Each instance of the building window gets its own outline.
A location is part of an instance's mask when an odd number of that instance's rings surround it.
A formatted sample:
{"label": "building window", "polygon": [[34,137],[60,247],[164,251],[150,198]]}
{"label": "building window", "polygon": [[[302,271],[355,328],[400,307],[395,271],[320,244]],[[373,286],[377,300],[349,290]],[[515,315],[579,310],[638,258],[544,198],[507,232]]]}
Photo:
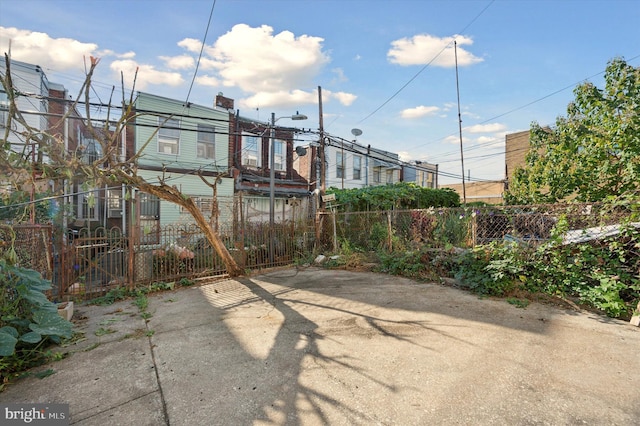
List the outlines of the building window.
{"label": "building window", "polygon": [[212,126],[198,124],[197,129],[197,157],[202,158],[211,159],[215,159],[215,128]]}
{"label": "building window", "polygon": [[109,189],[107,192],[107,200],[108,218],[122,218],[122,209],[123,205],[122,200],[122,189]]}
{"label": "building window", "polygon": [[260,157],[260,138],[255,135],[244,134],[242,137],[242,164],[246,166],[256,168],[261,166]]}
{"label": "building window", "polygon": [[[212,197],[189,196],[197,207],[202,213],[211,213],[213,210],[214,201]],[[188,213],[188,210],[181,206],[181,213]]]}
{"label": "building window", "polygon": [[102,158],[102,151],[100,143],[93,139],[83,139],[82,146],[84,149],[82,156],[82,162],[85,164],[91,164]]}
{"label": "building window", "polygon": [[99,199],[97,191],[88,192],[82,193],[78,195],[78,219],[96,221],[94,220],[98,220],[98,211],[99,213],[98,205]]}
{"label": "building window", "polygon": [[0,128],[5,128],[8,121],[8,114],[9,104],[7,95],[5,91],[0,90]]}
{"label": "building window", "polygon": [[374,167],[373,172],[373,179],[374,183],[380,183],[381,181],[381,167]]}
{"label": "building window", "polygon": [[160,219],[160,199],[154,195],[141,192],[139,193],[140,209],[140,223],[141,227],[140,240],[140,244],[160,244],[160,231],[159,227]]}
{"label": "building window", "polygon": [[354,155],[353,160],[353,179],[356,180],[360,180],[361,178],[361,156]]}
{"label": "building window", "polygon": [[394,173],[393,169],[389,169],[387,170],[386,171],[386,183],[393,183],[394,181]]}
{"label": "building window", "polygon": [[285,141],[276,139],[274,142],[274,170],[279,171],[286,171],[285,154]]}
{"label": "building window", "polygon": [[140,195],[140,216],[147,218],[155,218],[159,219],[160,215],[160,201],[158,197],[154,195],[141,192]]}
{"label": "building window", "polygon": [[175,119],[167,119],[160,117],[158,119],[159,128],[157,133],[158,147],[158,152],[166,154],[179,155],[180,121]]}
{"label": "building window", "polygon": [[337,152],[336,159],[336,178],[344,178],[344,168],[343,153],[341,152]]}

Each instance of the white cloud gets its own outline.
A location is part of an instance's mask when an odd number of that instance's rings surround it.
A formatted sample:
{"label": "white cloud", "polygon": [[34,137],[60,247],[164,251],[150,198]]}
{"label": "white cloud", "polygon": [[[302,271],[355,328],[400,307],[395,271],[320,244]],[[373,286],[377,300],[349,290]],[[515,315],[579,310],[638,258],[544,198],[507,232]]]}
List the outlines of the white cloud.
{"label": "white cloud", "polygon": [[97,51],[99,45],[92,43],[83,43],[79,41],[67,38],[52,38],[44,33],[12,28],[0,27],[0,49],[2,53],[9,52],[9,43],[11,48],[11,55],[13,59],[38,65],[47,68],[52,68],[58,70],[83,69],[85,57],[88,61],[89,56],[100,56]]}
{"label": "white cloud", "polygon": [[473,40],[468,37],[457,35],[441,38],[427,34],[421,34],[408,38],[404,38],[391,42],[392,48],[388,51],[387,55],[389,62],[405,66],[430,64],[434,66],[447,67],[455,67],[454,39],[457,43],[458,66],[466,66],[483,61],[483,59],[475,56],[460,46],[473,44]]}
{"label": "white cloud", "polygon": [[[450,135],[443,139],[445,143],[459,145],[460,143],[460,136],[458,135]],[[471,141],[470,139],[463,135],[463,145],[469,144]]]}
{"label": "white cloud", "polygon": [[[310,87],[315,87],[315,78],[330,60],[328,56],[322,49],[323,38],[305,35],[297,36],[287,30],[274,35],[272,27],[265,25],[254,28],[244,24],[237,24],[229,31],[217,39],[213,45],[206,46],[200,64],[200,69],[210,72],[207,76],[199,77],[196,82],[208,86],[237,87],[249,96],[237,100],[237,104],[244,108],[287,107],[297,107],[307,104],[317,104],[317,92]],[[357,97],[351,93],[323,90],[324,101],[336,100],[346,106],[351,105]],[[200,41],[193,39],[184,39],[177,44],[191,53],[199,52],[201,45]],[[340,67],[330,70],[335,74],[337,82],[347,81],[343,71]]]}
{"label": "white cloud", "polygon": [[427,162],[432,152],[426,153],[428,152],[414,151],[398,151],[399,159],[402,161],[407,162],[418,161]]}
{"label": "white cloud", "polygon": [[448,111],[452,109],[457,107],[457,105],[456,103],[448,102],[449,103],[445,103],[443,109],[444,111]]}
{"label": "white cloud", "polygon": [[463,131],[470,133],[495,133],[504,131],[507,128],[506,125],[499,123],[492,123],[490,124],[481,124],[465,127],[464,126]]}
{"label": "white cloud", "polygon": [[110,69],[119,75],[123,72],[125,82],[133,82],[137,69],[136,89],[143,90],[149,85],[161,85],[177,86],[185,82],[180,73],[159,71],[150,65],[141,65],[132,60],[115,60],[110,65]]}
{"label": "white cloud", "polygon": [[115,55],[120,59],[132,59],[136,56],[135,52],[131,51],[130,51],[123,54]]}
{"label": "white cloud", "polygon": [[333,83],[342,83],[348,81],[346,77],[342,68],[334,68],[330,71],[334,74],[335,74],[335,78],[333,79]]}
{"label": "white cloud", "polygon": [[[292,108],[300,107],[302,105],[317,104],[318,98],[317,91],[306,91],[295,89],[297,90],[273,92],[258,92],[253,95],[243,99],[239,99],[238,103],[241,107],[250,109],[261,108],[267,106],[271,107]],[[341,92],[332,92],[327,90],[323,90],[323,101],[327,103],[335,99],[343,105],[348,106],[354,102],[357,96],[349,93]]]}
{"label": "white cloud", "polygon": [[412,154],[410,152],[406,151],[399,151],[397,153],[401,161],[408,162],[412,160],[413,158]]}
{"label": "white cloud", "polygon": [[323,95],[326,93],[328,93],[330,99],[334,98],[339,101],[342,105],[346,106],[350,106],[356,99],[357,97],[356,95],[344,92],[335,92],[335,93],[327,91],[323,91]]}
{"label": "white cloud", "polygon": [[441,109],[435,106],[425,106],[421,105],[413,108],[409,108],[404,110],[400,114],[402,118],[411,119],[420,118],[425,116],[434,115]]}
{"label": "white cloud", "polygon": [[268,92],[259,92],[253,95],[238,101],[239,106],[250,109],[261,108],[268,106],[270,107],[289,108],[299,107],[300,105],[317,103],[317,93],[298,90],[294,90],[290,91]]}
{"label": "white cloud", "polygon": [[[313,85],[316,77],[324,65],[329,62],[329,58],[322,50],[323,38],[304,35],[297,37],[289,31],[273,34],[273,28],[266,25],[257,28],[253,28],[245,24],[238,24],[219,38],[213,45],[206,48],[207,61],[202,61],[203,69],[211,68],[216,69],[225,86],[237,87],[248,93],[265,94],[260,96],[275,101],[274,94],[285,93],[290,98],[293,90]],[[191,49],[195,47],[194,42],[183,40],[180,45]]]}
{"label": "white cloud", "polygon": [[192,53],[199,53],[202,47],[202,42],[196,39],[190,38],[186,38],[182,40],[177,44],[177,45]]}
{"label": "white cloud", "polygon": [[480,144],[488,144],[496,142],[499,140],[498,138],[489,136],[481,136],[476,139],[476,142]]}
{"label": "white cloud", "polygon": [[196,77],[196,83],[201,84],[199,85],[214,87],[219,87],[221,83],[220,80],[214,77],[204,75],[206,76],[200,76]]}
{"label": "white cloud", "polygon": [[193,57],[188,55],[180,55],[178,56],[169,57],[165,56],[160,56],[159,58],[164,61],[168,68],[173,69],[191,69],[195,67],[195,61]]}

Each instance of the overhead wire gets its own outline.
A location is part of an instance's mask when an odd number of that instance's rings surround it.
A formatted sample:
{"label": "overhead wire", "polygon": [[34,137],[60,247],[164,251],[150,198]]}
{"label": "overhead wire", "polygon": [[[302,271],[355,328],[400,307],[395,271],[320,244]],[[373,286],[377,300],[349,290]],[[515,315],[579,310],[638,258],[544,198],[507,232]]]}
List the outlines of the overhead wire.
{"label": "overhead wire", "polygon": [[205,32],[198,57],[193,75],[189,88],[186,98],[185,103],[188,103],[189,99],[197,74],[201,60],[203,52],[205,46],[208,33],[212,19],[213,14],[216,3],[216,0],[213,1],[206,28]]}
{"label": "overhead wire", "polygon": [[[399,94],[408,86],[424,71],[448,48],[451,46],[452,42],[450,42],[446,45],[401,87],[378,107],[373,111],[358,122],[358,124],[363,122],[375,114]],[[463,29],[457,34],[462,34],[493,4],[495,0],[491,0]]]}

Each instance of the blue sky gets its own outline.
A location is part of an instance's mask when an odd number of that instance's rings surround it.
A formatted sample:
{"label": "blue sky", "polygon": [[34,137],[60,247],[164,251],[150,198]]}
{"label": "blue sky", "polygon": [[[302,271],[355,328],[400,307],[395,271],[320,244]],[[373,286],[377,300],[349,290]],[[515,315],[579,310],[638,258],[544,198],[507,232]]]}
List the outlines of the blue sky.
{"label": "blue sky", "polygon": [[[576,84],[587,79],[602,87],[602,74],[610,58],[622,56],[633,66],[640,66],[640,3],[635,0],[480,0],[452,1],[402,0],[215,0],[55,0],[0,1],[0,50],[5,53],[11,40],[12,58],[42,66],[50,81],[63,84],[74,98],[84,75],[84,58],[95,56],[102,58],[95,79],[96,97],[106,103],[113,85],[120,94],[120,73],[124,74],[125,90],[130,90],[135,68],[139,69],[136,90],[210,106],[218,92],[234,99],[242,116],[268,121],[273,111],[279,117],[301,112],[310,118],[295,125],[317,131],[319,120],[317,87],[322,86],[325,131],[351,141],[354,127],[363,130],[357,142],[400,154],[403,161],[422,160],[440,165],[442,183],[458,182],[461,171],[453,39],[457,48],[465,171],[474,179],[504,179],[504,134],[528,129],[531,121],[551,125],[558,115],[564,115]],[[203,39],[206,45],[198,63]],[[277,124],[293,125],[285,119]]]}

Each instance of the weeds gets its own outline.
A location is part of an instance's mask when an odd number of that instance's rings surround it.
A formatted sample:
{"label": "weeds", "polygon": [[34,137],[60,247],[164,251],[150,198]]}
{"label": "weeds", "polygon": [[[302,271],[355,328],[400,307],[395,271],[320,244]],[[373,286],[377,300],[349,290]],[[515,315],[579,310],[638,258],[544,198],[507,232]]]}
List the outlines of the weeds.
{"label": "weeds", "polygon": [[507,302],[517,308],[525,308],[530,304],[529,300],[525,299],[521,299],[513,297],[511,297],[506,299]]}
{"label": "weeds", "polygon": [[109,328],[99,327],[94,333],[95,335],[99,337],[102,336],[115,333],[116,331],[116,330]]}

